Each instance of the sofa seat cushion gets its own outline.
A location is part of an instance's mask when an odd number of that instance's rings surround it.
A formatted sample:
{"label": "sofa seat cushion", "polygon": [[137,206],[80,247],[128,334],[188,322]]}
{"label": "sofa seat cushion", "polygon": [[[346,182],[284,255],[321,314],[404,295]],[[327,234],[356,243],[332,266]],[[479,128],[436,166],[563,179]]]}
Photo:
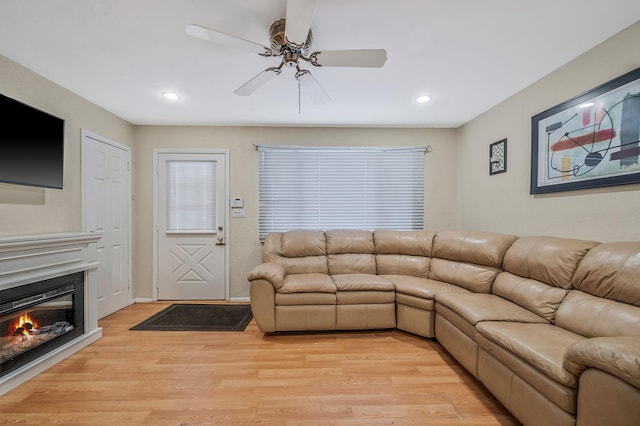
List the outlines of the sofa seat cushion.
{"label": "sofa seat cushion", "polygon": [[395,304],[395,292],[391,291],[369,291],[365,290],[363,291],[338,291],[336,294],[336,300],[338,305],[353,304]]}
{"label": "sofa seat cushion", "polygon": [[543,318],[514,303],[493,294],[475,293],[441,293],[436,296],[436,312],[439,304],[448,308],[457,314],[469,323],[475,326],[478,322],[485,321],[511,321],[525,323],[536,323],[547,324],[548,322]]}
{"label": "sofa seat cushion", "polygon": [[[563,367],[564,355],[572,345],[586,339],[584,337],[559,327],[548,324],[538,324],[496,321],[479,322],[476,327],[480,335],[501,347],[537,369],[556,382],[571,388],[577,388],[578,378]],[[479,345],[483,341],[479,340]]]}
{"label": "sofa seat cushion", "polygon": [[434,299],[436,294],[442,292],[446,292],[469,293],[469,291],[463,288],[447,283],[424,278],[398,275],[384,275],[383,277],[391,281],[395,286],[396,292],[426,299]]}
{"label": "sofa seat cushion", "polygon": [[380,276],[369,274],[340,274],[331,276],[337,290],[342,291],[393,291],[395,287],[391,281]]}
{"label": "sofa seat cushion", "polygon": [[[545,400],[545,405],[555,405],[565,413],[576,414],[578,388],[566,386],[552,379],[546,374],[511,352],[499,345],[492,342],[478,333],[476,337],[478,348],[478,358],[477,362],[478,376],[484,385],[493,392],[498,391],[494,396],[507,397],[506,402],[510,404],[514,400],[525,400],[524,404],[535,404],[535,400]],[[555,421],[539,423],[537,424],[557,424],[563,422],[558,422],[556,417]],[[524,384],[528,390],[524,391],[519,384]],[[575,419],[568,424],[575,426]],[[512,394],[519,394],[516,398],[512,399]],[[533,392],[530,388],[534,389],[538,392]]]}
{"label": "sofa seat cushion", "polygon": [[303,293],[307,292],[312,293],[335,293],[337,289],[335,284],[329,275],[318,273],[310,273],[306,274],[300,274],[286,275],[283,286],[276,291],[279,293]]}
{"label": "sofa seat cushion", "polygon": [[432,299],[426,299],[419,297],[414,296],[407,294],[396,292],[396,304],[401,305],[409,306],[418,309],[426,311],[434,311],[435,307],[435,301]]}
{"label": "sofa seat cushion", "polygon": [[303,292],[299,293],[275,293],[275,302],[276,306],[295,306],[318,305],[335,305],[337,300],[336,293],[324,293]]}

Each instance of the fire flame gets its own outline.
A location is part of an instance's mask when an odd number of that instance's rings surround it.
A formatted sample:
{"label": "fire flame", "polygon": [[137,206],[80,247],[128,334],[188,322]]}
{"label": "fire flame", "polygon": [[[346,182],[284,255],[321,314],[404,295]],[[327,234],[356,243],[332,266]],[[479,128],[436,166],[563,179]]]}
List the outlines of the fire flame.
{"label": "fire flame", "polygon": [[20,316],[16,322],[15,330],[17,331],[20,328],[22,328],[22,334],[28,335],[30,330],[29,330],[25,327],[27,324],[31,324],[31,330],[36,330],[38,327],[37,323],[28,315],[30,314],[25,313]]}

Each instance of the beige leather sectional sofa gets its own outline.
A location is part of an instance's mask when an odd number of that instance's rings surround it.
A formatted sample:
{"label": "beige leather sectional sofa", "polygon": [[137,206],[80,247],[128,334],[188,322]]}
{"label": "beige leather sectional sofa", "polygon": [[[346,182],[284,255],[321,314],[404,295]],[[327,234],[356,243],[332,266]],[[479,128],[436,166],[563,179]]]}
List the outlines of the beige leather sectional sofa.
{"label": "beige leather sectional sofa", "polygon": [[524,237],[484,232],[370,231],[293,231],[268,235],[264,245],[264,262],[250,272],[252,310],[258,325],[263,332],[306,330],[339,330],[396,328],[428,338],[435,338],[522,423],[536,425],[640,425],[640,242],[606,243],[549,237]]}

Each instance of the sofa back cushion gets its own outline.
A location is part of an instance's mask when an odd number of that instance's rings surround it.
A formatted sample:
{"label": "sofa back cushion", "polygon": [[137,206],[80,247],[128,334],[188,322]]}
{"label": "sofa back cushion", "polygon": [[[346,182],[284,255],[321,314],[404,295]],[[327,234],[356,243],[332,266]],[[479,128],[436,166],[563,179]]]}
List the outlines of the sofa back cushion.
{"label": "sofa back cushion", "polygon": [[376,268],[377,275],[403,275],[427,278],[429,270],[432,251],[432,243],[435,233],[427,231],[406,231],[378,230],[373,233],[375,250]]}
{"label": "sofa back cushion", "polygon": [[610,299],[640,307],[640,242],[621,242],[619,243],[603,243],[589,251],[578,267],[572,279],[573,286],[577,289],[595,296]]}
{"label": "sofa back cushion", "polygon": [[640,336],[640,308],[635,306],[595,296],[576,290],[571,290],[558,309],[556,316],[556,325],[587,337],[608,337],[628,335]]}
{"label": "sofa back cushion", "polygon": [[477,293],[490,293],[493,282],[499,271],[503,261],[504,254],[517,238],[511,235],[487,232],[473,232],[448,231],[436,233],[433,244],[433,251],[429,274],[429,278],[457,285]]}
{"label": "sofa back cushion", "polygon": [[328,274],[326,243],[325,235],[323,231],[312,231],[300,230],[280,233],[269,233],[265,239],[263,250],[263,261],[276,263],[280,264],[284,267],[286,274],[321,273]]}
{"label": "sofa back cushion", "polygon": [[444,231],[436,234],[434,239],[433,256],[438,258],[498,268],[501,267],[505,253],[518,238],[512,235],[498,233],[488,232],[454,231]]}
{"label": "sofa back cushion", "polygon": [[356,274],[360,273],[371,274],[376,274],[376,267],[374,253],[374,242],[372,232],[361,230],[334,230],[325,232],[327,252],[328,270],[331,275],[346,274]]}
{"label": "sofa back cushion", "polygon": [[519,305],[532,312],[544,318],[549,322],[553,322],[557,309],[565,297],[567,292],[565,289],[554,287],[533,279],[525,278],[506,272],[500,272],[493,283],[492,293]]}
{"label": "sofa back cushion", "polygon": [[572,279],[572,285],[577,289],[569,294],[559,307],[556,317],[556,324],[587,337],[601,337],[623,335],[640,335],[640,242],[630,242],[626,243],[603,243],[589,251],[578,267]]}
{"label": "sofa back cushion", "polygon": [[520,277],[533,279],[552,286],[567,289],[571,288],[571,280],[580,262],[589,250],[599,244],[598,242],[554,237],[534,236],[532,237],[521,237],[508,249],[504,257],[503,268],[504,270]]}
{"label": "sofa back cushion", "polygon": [[509,300],[541,316],[549,321],[554,323],[557,310],[571,286],[571,279],[578,265],[587,252],[599,243],[590,241],[552,237],[538,236],[534,237],[521,237],[508,249],[504,257],[503,266],[504,271],[495,280],[492,293]]}

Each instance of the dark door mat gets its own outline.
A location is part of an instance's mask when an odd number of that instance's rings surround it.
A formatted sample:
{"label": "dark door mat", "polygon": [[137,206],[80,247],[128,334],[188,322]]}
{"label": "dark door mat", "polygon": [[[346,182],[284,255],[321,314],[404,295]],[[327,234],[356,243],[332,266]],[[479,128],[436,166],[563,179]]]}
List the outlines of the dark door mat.
{"label": "dark door mat", "polygon": [[201,304],[173,304],[131,328],[130,330],[176,331],[243,331],[252,319],[251,305]]}

